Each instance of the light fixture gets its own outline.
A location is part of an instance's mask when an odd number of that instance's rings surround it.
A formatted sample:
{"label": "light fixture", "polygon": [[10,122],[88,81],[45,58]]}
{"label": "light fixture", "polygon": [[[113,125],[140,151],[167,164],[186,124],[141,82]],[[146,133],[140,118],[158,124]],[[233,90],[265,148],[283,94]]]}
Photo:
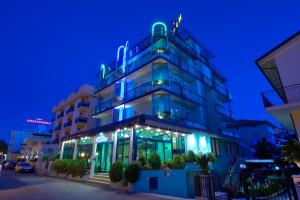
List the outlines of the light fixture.
{"label": "light fixture", "polygon": [[156,129],[157,132],[161,132],[161,129]]}
{"label": "light fixture", "polygon": [[165,132],[168,134],[171,132],[168,130]]}
{"label": "light fixture", "polygon": [[147,128],[146,126],[146,130],[151,130],[151,127],[148,126]]}

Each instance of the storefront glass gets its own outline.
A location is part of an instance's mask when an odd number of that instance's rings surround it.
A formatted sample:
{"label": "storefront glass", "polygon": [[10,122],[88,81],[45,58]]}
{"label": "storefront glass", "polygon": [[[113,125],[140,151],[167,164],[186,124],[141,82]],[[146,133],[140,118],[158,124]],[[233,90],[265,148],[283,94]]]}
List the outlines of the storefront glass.
{"label": "storefront glass", "polygon": [[131,130],[129,129],[125,129],[127,130],[122,130],[118,131],[118,133],[117,152],[116,160],[122,162],[125,167],[128,166],[129,162],[129,138]]}
{"label": "storefront glass", "polygon": [[114,134],[113,132],[105,133],[101,133],[103,132],[99,133],[95,140],[97,144],[97,146],[95,156],[95,172],[109,172],[112,160],[112,154],[113,142]]}
{"label": "storefront glass", "polygon": [[64,144],[63,155],[63,159],[73,159],[73,157],[75,145],[74,143],[66,143]]}

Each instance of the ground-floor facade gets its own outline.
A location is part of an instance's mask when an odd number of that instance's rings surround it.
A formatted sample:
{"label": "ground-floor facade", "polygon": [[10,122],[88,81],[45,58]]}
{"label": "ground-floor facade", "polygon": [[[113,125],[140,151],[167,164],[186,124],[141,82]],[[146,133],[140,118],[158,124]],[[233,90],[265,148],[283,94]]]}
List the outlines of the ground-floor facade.
{"label": "ground-floor facade", "polygon": [[[204,131],[195,131],[197,130],[179,128],[175,126],[170,126],[161,123],[143,124],[132,123],[128,125],[124,123],[123,126],[120,124],[104,131],[99,131],[95,130],[90,133],[83,134],[65,139],[62,144],[60,159],[86,159],[89,164],[91,177],[94,173],[103,172],[109,172],[111,164],[116,161],[122,162],[124,166],[127,166],[131,161],[136,160],[143,155],[147,159],[154,151],[160,156],[162,163],[166,162],[172,159],[174,155],[180,155],[190,150],[194,151],[196,153],[200,152],[205,153],[212,153],[221,158],[221,161],[225,157],[234,160],[239,153],[239,148],[236,142],[213,136]],[[222,155],[225,151],[228,155]]]}

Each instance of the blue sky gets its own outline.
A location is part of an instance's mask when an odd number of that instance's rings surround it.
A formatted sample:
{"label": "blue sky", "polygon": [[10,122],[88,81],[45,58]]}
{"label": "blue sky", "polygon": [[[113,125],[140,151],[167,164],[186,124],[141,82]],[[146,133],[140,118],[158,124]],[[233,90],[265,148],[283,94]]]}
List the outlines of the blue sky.
{"label": "blue sky", "polygon": [[264,1],[260,0],[244,1],[240,0],[222,1],[204,1],[200,0],[188,1],[167,1],[157,0],[147,1],[143,0],[135,1],[99,1],[94,0],[84,1],[71,0],[67,1],[11,1],[1,1],[0,10],[0,65],[1,69],[0,88],[1,93],[0,138],[8,139],[10,130],[22,127],[26,118],[32,118],[41,117],[50,120],[52,107],[83,83],[95,84],[97,80],[96,73],[100,64],[110,62],[116,57],[116,48],[126,40],[133,44],[150,32],[151,24],[157,21],[168,21],[175,18],[181,13],[183,17],[182,25],[187,29],[215,55],[214,63],[227,77],[234,100],[232,104],[233,110],[238,118],[261,119],[270,119],[269,115],[264,111],[259,92],[272,89],[254,63],[257,58],[300,29],[300,1]]}

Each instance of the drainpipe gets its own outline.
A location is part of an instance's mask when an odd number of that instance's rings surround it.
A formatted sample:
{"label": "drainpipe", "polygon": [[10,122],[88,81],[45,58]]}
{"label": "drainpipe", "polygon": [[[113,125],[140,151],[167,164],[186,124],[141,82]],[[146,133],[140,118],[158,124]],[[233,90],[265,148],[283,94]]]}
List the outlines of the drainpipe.
{"label": "drainpipe", "polygon": [[97,138],[94,138],[93,143],[92,149],[91,164],[90,173],[90,177],[91,179],[94,175],[95,161],[95,155],[97,146],[96,139]]}
{"label": "drainpipe", "polygon": [[129,144],[129,163],[131,163],[133,158],[133,141],[134,137],[132,136],[134,136],[133,131],[134,133],[134,129],[133,126],[130,130],[130,136],[129,141],[130,139]]}

